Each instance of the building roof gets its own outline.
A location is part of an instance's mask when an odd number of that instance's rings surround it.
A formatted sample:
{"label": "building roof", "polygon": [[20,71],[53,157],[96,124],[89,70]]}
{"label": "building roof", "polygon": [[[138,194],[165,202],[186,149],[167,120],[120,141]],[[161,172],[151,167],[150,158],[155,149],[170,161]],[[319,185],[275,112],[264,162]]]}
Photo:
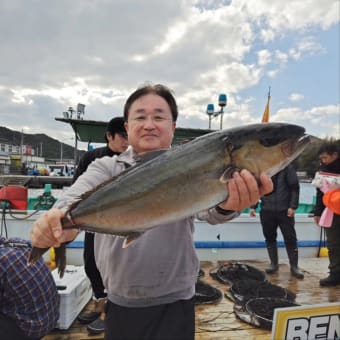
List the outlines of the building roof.
{"label": "building roof", "polygon": [[[55,118],[55,120],[66,123],[70,124],[75,134],[78,141],[90,143],[106,143],[104,137],[106,129],[108,122],[89,120],[78,119],[60,118]],[[178,127],[175,131],[174,140],[174,144],[180,144],[202,135],[203,135],[213,131],[208,129],[204,129],[182,128]]]}

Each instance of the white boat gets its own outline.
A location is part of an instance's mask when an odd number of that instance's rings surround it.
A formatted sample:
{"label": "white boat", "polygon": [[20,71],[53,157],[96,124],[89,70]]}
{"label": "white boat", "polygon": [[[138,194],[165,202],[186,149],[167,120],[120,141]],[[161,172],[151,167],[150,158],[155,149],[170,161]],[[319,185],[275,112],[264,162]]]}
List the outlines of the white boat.
{"label": "white boat", "polygon": [[[209,260],[246,260],[253,259],[259,260],[268,258],[260,221],[258,216],[252,218],[248,213],[244,213],[233,220],[221,225],[212,226],[204,222],[198,221],[195,222],[195,235],[194,233],[195,245],[199,257],[201,261]],[[312,217],[309,217],[307,213],[295,214],[295,226],[298,240],[299,256],[308,258],[318,256],[320,243],[321,228],[316,225]],[[278,230],[279,258],[287,258],[282,235]]]}
{"label": "white boat", "polygon": [[[213,226],[201,221],[195,221],[195,227],[194,240],[198,256],[201,261],[232,260],[267,259],[267,254],[258,213],[256,217],[252,217],[247,213],[243,213],[233,220],[223,224]],[[316,225],[312,217],[311,218],[306,211],[302,213],[297,213],[295,218],[296,222],[295,226],[297,234],[299,251],[299,256],[309,258],[318,256],[320,245],[324,246],[322,238],[321,228]],[[34,221],[43,211],[37,212],[31,216],[34,211],[27,210],[10,214],[8,212],[3,214],[1,232],[5,236],[5,223],[8,237],[20,237],[25,239],[29,239],[29,232]],[[80,265],[83,263],[83,244],[84,234],[83,232],[78,235],[76,239],[67,246],[67,259],[69,264]],[[278,235],[279,255],[280,259],[286,259],[287,255],[285,250],[282,236],[279,230]],[[315,190],[308,185],[302,185],[302,191],[300,197],[306,200],[304,196],[310,196],[310,192]],[[311,204],[299,204],[301,209],[301,205],[305,206],[303,210],[311,207]],[[312,198],[308,201],[311,202]]]}

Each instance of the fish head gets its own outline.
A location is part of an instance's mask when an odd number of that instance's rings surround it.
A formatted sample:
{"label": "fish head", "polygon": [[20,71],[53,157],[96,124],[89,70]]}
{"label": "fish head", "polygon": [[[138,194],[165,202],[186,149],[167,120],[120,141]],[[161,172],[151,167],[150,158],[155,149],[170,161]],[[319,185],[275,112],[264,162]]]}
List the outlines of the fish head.
{"label": "fish head", "polygon": [[297,125],[281,123],[263,123],[249,125],[229,130],[224,139],[228,161],[232,168],[237,169],[247,169],[258,178],[261,173],[266,173],[270,178],[280,171],[300,155],[310,142],[310,136],[305,134],[305,129]]}

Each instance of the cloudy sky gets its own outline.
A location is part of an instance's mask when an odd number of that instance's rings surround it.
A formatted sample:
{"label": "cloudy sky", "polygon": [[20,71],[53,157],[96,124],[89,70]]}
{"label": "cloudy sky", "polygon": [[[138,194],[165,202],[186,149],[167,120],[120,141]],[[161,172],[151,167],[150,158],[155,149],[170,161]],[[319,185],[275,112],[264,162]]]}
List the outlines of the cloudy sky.
{"label": "cloudy sky", "polygon": [[[214,103],[217,111],[219,93],[227,93],[228,100],[223,123],[224,128],[251,123],[260,122],[267,99],[268,88],[271,87],[270,121],[288,122],[305,126],[308,133],[320,137],[332,136],[336,138],[340,137],[339,38],[340,9],[338,0],[184,0],[0,0],[0,126],[29,133],[44,133],[71,144],[73,133],[70,126],[54,120],[71,106],[75,108],[79,102],[86,105],[84,119],[107,121],[113,117],[121,114],[124,101],[133,90],[146,82],[167,84],[174,91],[180,110],[179,127],[208,128],[207,103]],[[220,120],[216,117],[212,122],[212,128],[219,128]]]}

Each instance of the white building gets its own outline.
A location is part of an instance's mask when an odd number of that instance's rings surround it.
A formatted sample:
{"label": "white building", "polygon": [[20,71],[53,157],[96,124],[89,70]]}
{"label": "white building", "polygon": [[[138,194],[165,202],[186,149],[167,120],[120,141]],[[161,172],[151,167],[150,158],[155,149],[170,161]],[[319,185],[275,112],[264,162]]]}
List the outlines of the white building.
{"label": "white building", "polygon": [[10,170],[11,160],[9,155],[8,152],[0,151],[0,174],[4,174],[6,175],[10,173]]}
{"label": "white building", "polygon": [[35,156],[35,150],[29,145],[23,145],[21,151],[21,146],[15,145],[10,144],[5,142],[0,142],[0,174],[8,175],[9,174],[23,174],[24,169],[33,169],[46,168],[45,162],[45,158],[41,157]]}

